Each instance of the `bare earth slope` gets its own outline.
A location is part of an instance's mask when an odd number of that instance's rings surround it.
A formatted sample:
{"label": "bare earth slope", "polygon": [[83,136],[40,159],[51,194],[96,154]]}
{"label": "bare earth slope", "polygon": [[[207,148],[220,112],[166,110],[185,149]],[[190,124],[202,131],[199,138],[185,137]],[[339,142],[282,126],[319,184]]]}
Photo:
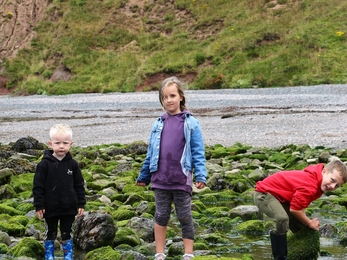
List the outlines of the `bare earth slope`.
{"label": "bare earth slope", "polygon": [[[220,144],[230,146],[237,142],[258,147],[264,146],[273,148],[288,144],[308,144],[312,147],[320,145],[331,148],[346,148],[347,134],[347,85],[324,85],[320,86],[261,89],[186,91],[188,107],[200,121],[206,145]],[[118,143],[124,144],[139,140],[148,141],[150,127],[156,117],[162,113],[157,92],[139,93],[82,94],[61,96],[30,96],[20,97],[0,96],[0,143],[4,144],[15,141],[22,137],[31,136],[42,142],[48,141],[48,131],[53,124],[60,123],[66,123],[71,125],[74,131],[74,139],[77,146]]]}

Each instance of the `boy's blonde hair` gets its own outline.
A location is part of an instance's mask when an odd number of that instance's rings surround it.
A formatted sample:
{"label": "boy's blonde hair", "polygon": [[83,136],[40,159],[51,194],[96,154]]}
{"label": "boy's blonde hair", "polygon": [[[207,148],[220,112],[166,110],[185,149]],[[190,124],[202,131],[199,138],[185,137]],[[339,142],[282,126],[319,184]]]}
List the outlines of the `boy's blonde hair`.
{"label": "boy's blonde hair", "polygon": [[346,183],[347,181],[347,168],[346,164],[339,159],[335,157],[327,164],[326,164],[324,168],[329,172],[333,172],[333,170],[335,170],[339,173],[342,178],[344,183]]}
{"label": "boy's blonde hair", "polygon": [[51,128],[49,134],[50,139],[52,139],[55,134],[68,134],[70,135],[70,139],[72,139],[72,130],[69,125],[63,124],[57,124],[52,127]]}
{"label": "boy's blonde hair", "polygon": [[179,94],[182,99],[180,102],[180,110],[182,111],[186,109],[186,103],[185,105],[186,100],[183,88],[183,83],[177,77],[173,76],[173,77],[166,78],[161,84],[159,90],[159,99],[162,106],[163,106],[163,89],[168,86],[173,85],[175,85],[177,88]]}

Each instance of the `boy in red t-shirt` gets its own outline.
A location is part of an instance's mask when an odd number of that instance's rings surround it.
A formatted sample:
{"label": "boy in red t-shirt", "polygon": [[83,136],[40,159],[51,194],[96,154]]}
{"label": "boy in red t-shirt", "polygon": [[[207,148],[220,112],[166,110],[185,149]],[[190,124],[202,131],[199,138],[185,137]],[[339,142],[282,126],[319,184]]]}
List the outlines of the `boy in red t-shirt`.
{"label": "boy in red t-shirt", "polygon": [[269,217],[275,219],[276,230],[270,232],[270,236],[273,256],[275,260],[287,259],[287,247],[286,234],[289,228],[294,233],[305,227],[308,227],[315,230],[319,230],[320,223],[317,218],[311,219],[305,214],[305,210],[311,202],[322,196],[325,191],[333,191],[347,182],[347,167],[342,161],[335,159],[324,166],[324,164],[311,165],[302,170],[281,171],[269,176],[263,180],[257,182],[254,197],[255,205],[264,213]]}

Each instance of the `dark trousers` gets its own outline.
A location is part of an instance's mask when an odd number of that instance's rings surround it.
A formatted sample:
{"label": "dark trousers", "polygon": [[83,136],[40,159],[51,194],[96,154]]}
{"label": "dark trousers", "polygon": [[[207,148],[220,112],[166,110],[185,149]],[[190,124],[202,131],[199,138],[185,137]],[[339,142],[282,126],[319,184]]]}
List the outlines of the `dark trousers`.
{"label": "dark trousers", "polygon": [[71,239],[72,227],[72,225],[75,219],[75,215],[68,215],[66,216],[57,216],[45,218],[46,227],[46,231],[45,240],[55,240],[57,237],[58,227],[58,223],[59,221],[60,230],[62,241],[68,240]]}

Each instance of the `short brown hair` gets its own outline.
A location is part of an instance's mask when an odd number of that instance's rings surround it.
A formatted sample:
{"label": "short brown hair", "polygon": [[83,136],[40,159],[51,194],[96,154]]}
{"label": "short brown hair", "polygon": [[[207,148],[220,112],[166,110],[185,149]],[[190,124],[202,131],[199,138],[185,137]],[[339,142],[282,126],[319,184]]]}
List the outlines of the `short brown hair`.
{"label": "short brown hair", "polygon": [[342,178],[344,183],[346,183],[347,181],[347,167],[345,163],[340,160],[336,158],[335,158],[329,162],[329,163],[325,165],[325,169],[329,172],[333,172],[333,170],[335,170],[339,173]]}

